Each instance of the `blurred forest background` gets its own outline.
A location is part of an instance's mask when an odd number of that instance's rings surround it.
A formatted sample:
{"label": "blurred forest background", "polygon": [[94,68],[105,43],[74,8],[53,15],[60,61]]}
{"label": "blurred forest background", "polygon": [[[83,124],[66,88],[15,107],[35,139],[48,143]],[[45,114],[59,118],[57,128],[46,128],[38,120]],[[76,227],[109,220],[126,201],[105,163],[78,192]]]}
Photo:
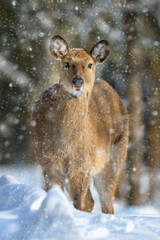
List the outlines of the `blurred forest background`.
{"label": "blurred forest background", "polygon": [[67,40],[70,46],[75,47],[81,47],[90,50],[95,43],[100,40],[105,39],[109,41],[111,48],[111,54],[107,62],[97,67],[97,76],[102,78],[110,83],[117,91],[128,110],[130,115],[130,140],[126,167],[117,192],[117,198],[124,198],[131,205],[135,205],[144,204],[157,198],[160,181],[160,101],[160,0],[85,0],[80,1],[76,0],[47,0],[43,1],[31,0],[1,0],[0,3],[0,164],[30,164],[35,163],[35,159],[32,150],[30,131],[30,119],[33,106],[35,101],[44,89],[58,82],[60,66],[49,54],[48,47],[51,37],[58,34]]}

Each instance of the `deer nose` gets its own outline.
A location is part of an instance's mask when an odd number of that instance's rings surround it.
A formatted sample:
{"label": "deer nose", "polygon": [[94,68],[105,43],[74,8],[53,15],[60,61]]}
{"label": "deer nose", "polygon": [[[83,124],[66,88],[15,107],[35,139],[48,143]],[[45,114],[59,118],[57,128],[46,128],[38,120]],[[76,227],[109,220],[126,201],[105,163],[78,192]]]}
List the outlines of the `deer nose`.
{"label": "deer nose", "polygon": [[75,87],[80,88],[83,84],[84,82],[82,78],[75,78],[72,80],[72,84],[73,83]]}

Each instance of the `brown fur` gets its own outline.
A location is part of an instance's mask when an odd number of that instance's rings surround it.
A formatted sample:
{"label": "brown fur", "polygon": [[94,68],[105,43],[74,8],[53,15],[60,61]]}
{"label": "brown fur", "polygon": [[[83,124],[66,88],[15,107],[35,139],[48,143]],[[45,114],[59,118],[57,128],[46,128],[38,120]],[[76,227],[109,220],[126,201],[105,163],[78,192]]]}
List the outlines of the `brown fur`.
{"label": "brown fur", "polygon": [[[103,213],[113,213],[113,202],[116,188],[122,167],[126,159],[128,140],[128,113],[117,94],[108,83],[102,80],[95,80],[96,50],[94,54],[81,49],[69,49],[67,45],[63,52],[58,48],[55,49],[55,43],[51,47],[51,51],[54,56],[60,56],[62,65],[61,72],[60,83],[45,91],[37,102],[34,109],[32,121],[35,121],[35,125],[32,129],[33,140],[35,155],[42,167],[45,179],[47,190],[56,184],[60,185],[63,190],[66,186],[76,208],[85,211],[92,211],[94,204],[89,187],[91,177],[92,178],[99,194]],[[80,90],[72,92],[73,88],[72,79],[76,77],[84,80],[82,95],[78,95]],[[58,40],[61,47],[65,47],[63,44],[68,44],[57,35],[52,41]],[[70,66],[66,70],[65,62],[69,62]],[[101,57],[100,62],[104,61],[103,56],[99,55],[97,59]],[[87,68],[89,63],[93,64],[91,69]],[[108,46],[107,42],[102,42]],[[106,59],[107,54],[104,53]]]}

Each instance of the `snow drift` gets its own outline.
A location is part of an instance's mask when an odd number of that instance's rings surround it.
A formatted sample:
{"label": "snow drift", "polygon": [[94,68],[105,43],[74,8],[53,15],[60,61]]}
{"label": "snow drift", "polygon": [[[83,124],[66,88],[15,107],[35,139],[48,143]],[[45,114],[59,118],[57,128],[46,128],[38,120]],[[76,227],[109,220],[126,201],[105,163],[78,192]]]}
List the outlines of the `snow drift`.
{"label": "snow drift", "polygon": [[54,187],[47,193],[39,187],[35,187],[24,184],[17,183],[15,179],[9,175],[5,175],[0,178],[0,240],[73,240],[80,240],[82,239],[87,240],[91,239],[104,240],[108,239],[111,240],[115,239],[119,240],[124,239],[130,240],[135,239],[148,240],[152,239],[156,240],[160,239],[160,215],[148,216],[138,216],[126,215],[126,212],[119,215],[107,215],[99,213],[88,213],[79,211],[75,209],[58,186]]}

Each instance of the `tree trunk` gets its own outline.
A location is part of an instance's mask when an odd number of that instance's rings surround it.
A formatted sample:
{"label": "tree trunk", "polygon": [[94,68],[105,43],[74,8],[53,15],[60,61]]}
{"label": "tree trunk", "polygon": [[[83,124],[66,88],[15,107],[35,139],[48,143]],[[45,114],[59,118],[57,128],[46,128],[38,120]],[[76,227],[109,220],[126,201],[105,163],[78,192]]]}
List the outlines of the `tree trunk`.
{"label": "tree trunk", "polygon": [[154,55],[153,53],[153,58],[151,62],[151,67],[152,75],[154,80],[154,84],[151,95],[151,102],[150,100],[151,108],[151,113],[149,121],[149,155],[150,175],[150,182],[149,197],[149,201],[150,199],[151,201],[155,194],[155,190],[160,186],[155,186],[157,185],[156,172],[158,165],[160,162],[160,119],[159,115],[160,103],[160,83],[159,79],[160,73],[160,67],[159,69],[160,63],[160,55],[159,53],[155,53]]}
{"label": "tree trunk", "polygon": [[[137,13],[133,10],[129,10],[129,4],[124,16],[124,29],[126,37],[126,67],[127,95],[129,104],[128,109],[130,117],[130,143],[128,153],[128,160],[129,168],[128,173],[129,173],[128,177],[130,188],[128,195],[128,203],[131,205],[138,205],[141,203],[140,186],[140,180],[141,172],[143,157],[143,134],[144,130],[143,119],[143,112],[142,89],[142,80],[141,71],[143,63],[142,60],[141,49],[138,43],[138,36],[136,22],[137,24]],[[135,6],[138,1],[131,1],[127,0],[128,4],[132,2]]]}

